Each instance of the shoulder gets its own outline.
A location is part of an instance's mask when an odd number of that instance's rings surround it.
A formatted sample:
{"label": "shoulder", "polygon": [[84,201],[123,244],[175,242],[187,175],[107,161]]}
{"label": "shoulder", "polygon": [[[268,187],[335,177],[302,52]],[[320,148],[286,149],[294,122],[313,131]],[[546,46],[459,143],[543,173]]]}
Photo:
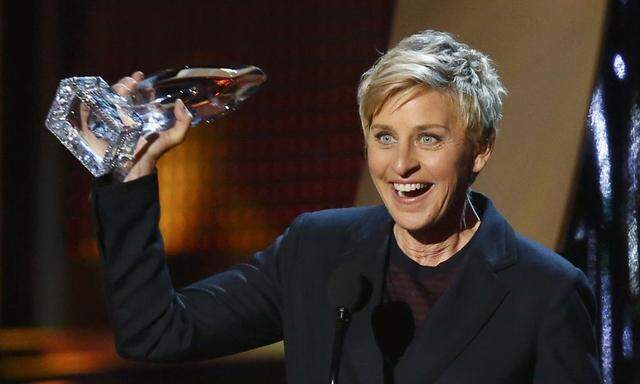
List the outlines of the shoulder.
{"label": "shoulder", "polygon": [[581,272],[570,262],[562,256],[539,243],[521,234],[517,233],[515,235],[519,264],[532,272],[538,272],[556,279],[574,279]]}
{"label": "shoulder", "polygon": [[362,207],[339,208],[323,210],[304,213],[297,217],[292,226],[297,227],[305,231],[309,230],[316,231],[342,231],[356,226],[380,214],[384,207],[378,206],[366,206]]}
{"label": "shoulder", "polygon": [[590,296],[592,291],[591,285],[583,272],[562,256],[539,243],[519,233],[515,233],[515,243],[518,260],[510,274],[513,279],[521,282],[530,288],[533,285],[542,292],[550,293],[553,291],[577,291],[582,296]]}

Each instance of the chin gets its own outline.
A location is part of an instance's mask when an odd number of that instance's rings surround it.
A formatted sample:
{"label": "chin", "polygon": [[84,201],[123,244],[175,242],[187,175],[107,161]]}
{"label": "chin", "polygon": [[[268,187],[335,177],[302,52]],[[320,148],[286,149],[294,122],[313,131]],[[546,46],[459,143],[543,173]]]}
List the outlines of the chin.
{"label": "chin", "polygon": [[395,222],[399,227],[408,231],[415,232],[421,231],[430,228],[432,224],[432,220],[431,220],[423,214],[413,214],[401,213],[390,211],[390,213]]}

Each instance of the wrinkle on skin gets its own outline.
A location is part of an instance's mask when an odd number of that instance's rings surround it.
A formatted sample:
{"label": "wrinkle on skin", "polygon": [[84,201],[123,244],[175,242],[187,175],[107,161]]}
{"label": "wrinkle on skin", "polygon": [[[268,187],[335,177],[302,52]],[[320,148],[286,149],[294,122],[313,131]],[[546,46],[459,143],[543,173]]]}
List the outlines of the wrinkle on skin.
{"label": "wrinkle on skin", "polygon": [[[469,141],[464,124],[450,97],[442,91],[420,87],[416,92],[404,93],[390,98],[373,118],[371,126],[367,133],[367,156],[369,171],[377,190],[395,222],[394,233],[399,246],[408,256],[422,265],[434,266],[448,259],[469,241],[479,226],[479,219],[468,206],[466,198],[468,188],[476,174],[480,172],[490,157],[491,146],[487,145],[479,151],[475,150],[478,146]],[[420,183],[430,185],[429,189],[413,202],[399,198],[392,182],[407,183]]]}

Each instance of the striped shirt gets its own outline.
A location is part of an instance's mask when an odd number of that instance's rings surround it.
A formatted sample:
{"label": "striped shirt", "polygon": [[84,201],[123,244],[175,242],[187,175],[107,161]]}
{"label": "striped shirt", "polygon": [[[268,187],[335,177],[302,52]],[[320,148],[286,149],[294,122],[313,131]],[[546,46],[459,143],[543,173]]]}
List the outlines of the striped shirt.
{"label": "striped shirt", "polygon": [[411,309],[413,316],[415,329],[419,328],[426,318],[430,309],[449,286],[456,273],[460,270],[466,257],[467,249],[466,245],[450,258],[434,267],[422,266],[405,254],[399,247],[393,234],[390,239],[389,258],[389,264],[386,275],[386,300],[391,301],[398,301],[406,303]]}

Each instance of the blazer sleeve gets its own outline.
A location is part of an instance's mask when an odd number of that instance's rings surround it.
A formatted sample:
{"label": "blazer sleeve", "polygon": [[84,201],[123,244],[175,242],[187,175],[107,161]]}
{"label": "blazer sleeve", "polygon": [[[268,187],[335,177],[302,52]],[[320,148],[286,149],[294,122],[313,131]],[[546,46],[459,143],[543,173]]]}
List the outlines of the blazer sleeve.
{"label": "blazer sleeve", "polygon": [[173,287],[165,259],[162,237],[158,227],[160,214],[157,173],[122,184],[105,185],[103,180],[97,179],[92,190],[92,200],[97,223],[97,238],[106,277],[106,289],[110,316],[115,330],[116,350],[121,357],[137,360],[156,361],[180,361],[201,359],[230,354],[282,340],[282,289],[283,261],[286,255],[295,253],[297,220],[266,250],[256,253],[246,262],[178,290]]}
{"label": "blazer sleeve", "polygon": [[595,331],[594,327],[596,311],[596,304],[593,292],[584,274],[574,267],[574,277],[566,281],[554,296],[549,298],[549,303],[542,321],[537,341],[537,356],[535,366],[534,383],[559,383],[592,384],[601,383]]}

